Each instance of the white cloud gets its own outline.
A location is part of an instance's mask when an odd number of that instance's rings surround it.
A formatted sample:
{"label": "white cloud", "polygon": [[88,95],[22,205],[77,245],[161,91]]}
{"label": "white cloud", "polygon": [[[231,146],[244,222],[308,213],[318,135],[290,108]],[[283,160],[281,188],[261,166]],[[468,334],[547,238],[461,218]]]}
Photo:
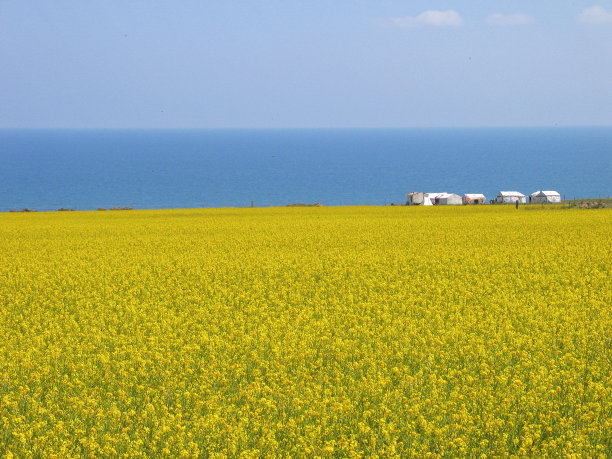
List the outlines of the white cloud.
{"label": "white cloud", "polygon": [[520,13],[504,15],[505,14],[496,13],[489,16],[485,20],[487,24],[495,26],[517,26],[526,25],[530,24],[534,22],[533,17],[529,15]]}
{"label": "white cloud", "polygon": [[580,13],[578,17],[578,21],[585,24],[603,24],[612,23],[612,12],[609,12],[600,6],[593,6],[588,8],[587,8]]}
{"label": "white cloud", "polygon": [[431,26],[443,27],[448,26],[462,26],[464,22],[460,15],[454,10],[441,11],[435,10],[427,10],[416,16],[411,16],[389,19],[391,20],[385,22],[389,25],[397,27],[408,27]]}

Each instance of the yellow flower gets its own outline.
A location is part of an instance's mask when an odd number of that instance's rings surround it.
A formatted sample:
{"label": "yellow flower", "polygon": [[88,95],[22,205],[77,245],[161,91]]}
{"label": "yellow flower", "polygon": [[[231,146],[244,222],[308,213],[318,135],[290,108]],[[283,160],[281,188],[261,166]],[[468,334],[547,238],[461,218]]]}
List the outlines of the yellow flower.
{"label": "yellow flower", "polygon": [[499,206],[462,208],[351,207],[135,211],[129,214],[85,212],[0,215],[0,449],[5,457],[136,456],[285,457],[322,455],[355,457],[540,456],[602,457],[611,429],[612,359],[610,302],[612,248],[611,211],[525,209],[521,212]]}

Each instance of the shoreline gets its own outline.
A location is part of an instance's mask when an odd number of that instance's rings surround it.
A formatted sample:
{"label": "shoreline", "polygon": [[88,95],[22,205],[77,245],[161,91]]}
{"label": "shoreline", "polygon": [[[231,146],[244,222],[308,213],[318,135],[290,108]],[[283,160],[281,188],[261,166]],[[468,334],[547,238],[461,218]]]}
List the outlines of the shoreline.
{"label": "shoreline", "polygon": [[[141,211],[165,211],[188,210],[208,210],[231,209],[255,209],[290,208],[318,208],[325,207],[330,208],[353,207],[449,207],[457,208],[470,207],[497,207],[501,206],[514,207],[514,203],[510,204],[501,204],[459,205],[415,206],[408,206],[404,204],[398,204],[392,203],[384,205],[361,204],[349,205],[326,205],[318,202],[313,204],[303,203],[295,203],[278,206],[248,206],[236,207],[230,206],[208,207],[183,207],[161,208],[145,208],[139,209],[130,206],[90,209],[61,208],[54,210],[40,210],[28,208],[19,209],[13,209],[6,211],[0,211],[0,214],[29,213],[51,213],[74,212],[105,212],[132,211],[136,210]],[[532,203],[520,204],[519,208],[535,209],[540,208],[573,209],[591,209],[612,208],[612,198],[607,197],[605,198],[582,198],[563,201],[560,203]]]}

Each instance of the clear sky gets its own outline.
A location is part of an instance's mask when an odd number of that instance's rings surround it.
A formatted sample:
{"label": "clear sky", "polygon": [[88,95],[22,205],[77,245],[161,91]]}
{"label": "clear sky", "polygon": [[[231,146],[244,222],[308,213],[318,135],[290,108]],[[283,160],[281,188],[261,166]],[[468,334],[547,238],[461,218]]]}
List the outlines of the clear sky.
{"label": "clear sky", "polygon": [[146,0],[0,0],[0,128],[187,128],[252,127],[261,128],[612,125],[612,0],[502,0],[498,1],[340,0],[193,0],[166,1]]}

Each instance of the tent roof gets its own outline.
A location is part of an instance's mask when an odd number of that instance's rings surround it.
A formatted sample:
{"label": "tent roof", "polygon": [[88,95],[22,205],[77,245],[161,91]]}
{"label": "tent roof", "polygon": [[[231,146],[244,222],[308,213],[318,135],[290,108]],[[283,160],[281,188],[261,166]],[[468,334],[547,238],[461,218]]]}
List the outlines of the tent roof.
{"label": "tent roof", "polygon": [[426,193],[426,195],[430,198],[434,198],[440,197],[449,193],[444,192],[439,192],[437,193]]}
{"label": "tent roof", "polygon": [[478,193],[467,193],[462,196],[472,199],[477,198],[485,198],[484,194]]}
{"label": "tent roof", "polygon": [[517,191],[500,191],[498,195],[503,196],[515,196],[524,197],[526,196]]}
{"label": "tent roof", "polygon": [[558,192],[554,191],[537,191],[533,193],[529,196],[535,197],[533,196],[560,196],[560,194]]}

